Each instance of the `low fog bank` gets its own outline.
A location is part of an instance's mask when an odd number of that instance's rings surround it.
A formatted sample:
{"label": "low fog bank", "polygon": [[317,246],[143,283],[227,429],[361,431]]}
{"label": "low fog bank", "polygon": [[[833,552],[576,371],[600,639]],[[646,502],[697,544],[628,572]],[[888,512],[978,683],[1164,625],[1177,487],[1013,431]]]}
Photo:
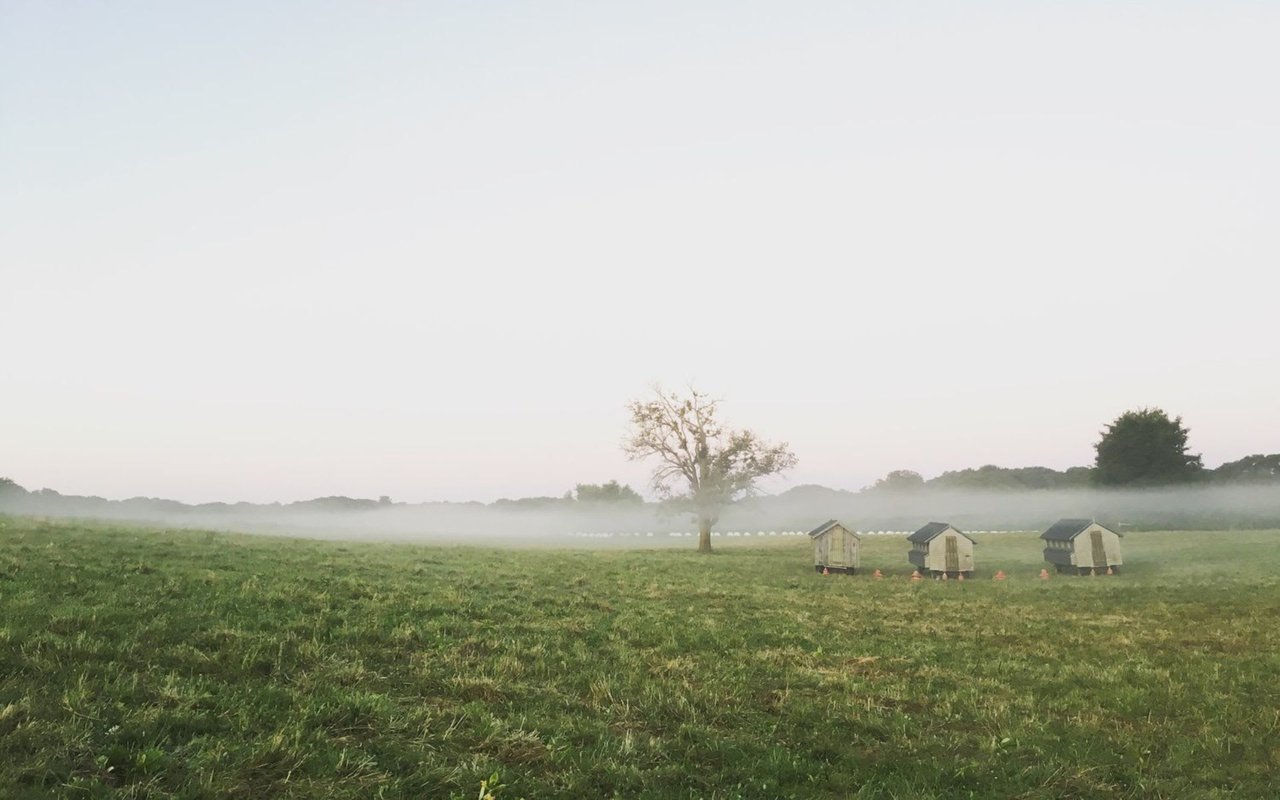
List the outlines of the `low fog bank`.
{"label": "low fog bank", "polygon": [[239,504],[216,509],[195,506],[178,509],[144,499],[90,503],[55,502],[32,493],[24,498],[0,498],[0,513],[47,518],[71,518],[155,524],[169,527],[368,541],[425,541],[463,543],[480,539],[508,543],[565,543],[599,538],[602,533],[652,533],[656,536],[689,529],[684,515],[673,516],[657,504],[563,508],[504,508],[475,503],[380,504],[354,508],[332,507],[320,510],[303,503],[286,506]]}
{"label": "low fog bank", "polygon": [[[220,504],[190,506],[170,501],[142,498],[120,501],[60,495],[53,491],[0,493],[0,512],[17,515],[145,522],[164,526],[325,538],[400,541],[468,542],[479,539],[512,543],[598,543],[605,534],[655,534],[638,542],[655,542],[671,533],[695,530],[690,516],[655,503],[586,503],[548,497],[531,504],[430,503],[412,504],[333,498],[286,505]],[[1254,486],[1184,486],[1179,488],[1134,490],[1066,489],[1021,491],[994,490],[842,491],[816,486],[801,486],[779,495],[751,498],[725,509],[715,527],[719,531],[804,531],[834,517],[859,530],[913,530],[930,521],[946,521],[966,530],[1041,530],[1062,517],[1094,518],[1128,529],[1199,529],[1280,528],[1280,485]]]}
{"label": "low fog bank", "polygon": [[1061,517],[1092,518],[1132,529],[1191,529],[1280,528],[1280,484],[1245,486],[1206,485],[1159,489],[1124,490],[1088,488],[1020,491],[996,490],[928,490],[912,492],[841,492],[820,487],[800,487],[778,496],[748,500],[735,506],[722,516],[724,525],[759,525],[763,528],[801,521],[815,525],[828,518],[837,518],[860,530],[915,530],[928,521],[945,521],[969,530],[1042,530]]}

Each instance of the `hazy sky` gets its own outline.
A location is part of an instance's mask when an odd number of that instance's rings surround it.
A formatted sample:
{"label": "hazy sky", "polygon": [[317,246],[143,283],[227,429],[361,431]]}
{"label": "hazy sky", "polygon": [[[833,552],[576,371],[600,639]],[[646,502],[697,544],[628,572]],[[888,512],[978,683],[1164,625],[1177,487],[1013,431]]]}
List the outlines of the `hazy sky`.
{"label": "hazy sky", "polygon": [[1090,462],[1100,426],[1128,408],[1155,404],[1183,417],[1208,465],[1280,448],[1280,344],[1276,270],[1280,263],[1280,5],[1273,2],[726,3],[0,2],[0,472],[29,487],[120,497],[142,494],[189,500],[291,500],[335,493],[417,500],[558,494],[580,481],[644,481],[645,467],[624,461],[625,403],[656,382],[697,385],[724,397],[730,420],[791,443],[801,466],[771,489],[810,482],[855,489],[896,467],[934,473],[987,463],[1063,467]]}

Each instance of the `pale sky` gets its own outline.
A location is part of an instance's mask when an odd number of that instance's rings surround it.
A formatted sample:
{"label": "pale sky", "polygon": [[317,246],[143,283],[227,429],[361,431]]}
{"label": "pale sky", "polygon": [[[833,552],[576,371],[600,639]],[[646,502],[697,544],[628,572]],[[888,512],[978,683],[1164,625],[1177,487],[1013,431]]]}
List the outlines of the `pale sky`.
{"label": "pale sky", "polygon": [[1126,409],[1155,404],[1182,416],[1208,466],[1256,452],[1280,452],[1280,344],[1276,270],[1280,260],[1280,5],[1273,2],[669,3],[0,2],[0,476],[69,493],[282,502],[336,493],[422,502],[558,494],[580,482],[645,482],[646,467],[624,461],[625,404],[658,380],[675,388],[690,382],[724,398],[728,420],[792,444],[800,466],[769,490],[810,482],[855,490],[892,469],[1090,464],[1099,428]]}

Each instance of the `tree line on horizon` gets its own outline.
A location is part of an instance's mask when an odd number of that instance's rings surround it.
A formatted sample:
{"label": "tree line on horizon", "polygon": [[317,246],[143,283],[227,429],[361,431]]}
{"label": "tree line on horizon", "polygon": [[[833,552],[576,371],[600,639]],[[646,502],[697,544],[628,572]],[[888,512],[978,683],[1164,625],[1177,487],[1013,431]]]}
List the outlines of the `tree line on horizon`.
{"label": "tree line on horizon", "polygon": [[[131,508],[158,513],[206,512],[210,513],[265,510],[281,510],[325,512],[373,510],[406,505],[455,505],[510,510],[618,508],[660,504],[647,500],[630,486],[613,480],[600,484],[581,484],[559,496],[535,496],[519,498],[502,498],[489,503],[477,501],[440,501],[415,504],[395,502],[384,496],[376,500],[337,495],[287,503],[216,502],[196,504],[154,497],[135,497],[122,500],[109,500],[99,496],[67,495],[51,489],[28,490],[9,478],[0,478],[0,513],[6,500],[42,500],[51,506],[66,505],[68,510],[88,513],[95,507]],[[1101,485],[1095,480],[1095,467],[1074,467],[1062,470],[1038,466],[1009,468],[988,464],[977,468],[947,471],[929,480],[913,470],[895,470],[858,491],[843,490],[816,484],[800,484],[781,494],[796,495],[814,491],[848,494],[908,493],[922,491],[1028,491],[1095,488]],[[1225,463],[1214,469],[1201,469],[1192,483],[1230,485],[1280,484],[1280,454],[1258,454]]]}
{"label": "tree line on horizon", "polygon": [[[1106,427],[1096,445],[1096,464],[1059,470],[1040,466],[1007,468],[994,465],[948,471],[929,480],[909,469],[895,470],[856,493],[812,484],[797,486],[781,494],[793,496],[815,491],[855,494],[907,493],[923,491],[1027,491],[1099,487],[1142,488],[1191,484],[1280,484],[1280,454],[1254,454],[1207,470],[1200,456],[1188,453],[1188,430],[1181,421],[1156,408],[1128,411]],[[96,507],[154,513],[228,513],[267,510],[307,512],[361,511],[411,505],[429,506],[456,505],[508,510],[634,508],[650,503],[632,487],[613,479],[601,484],[581,483],[562,495],[499,499],[489,504],[478,502],[394,503],[389,496],[372,499],[332,496],[288,503],[219,502],[196,504],[151,497],[110,500],[96,496],[64,495],[50,488],[29,491],[9,478],[0,478],[0,512],[16,501],[29,500],[48,512],[92,513]],[[687,500],[668,493],[656,502],[662,505],[688,505]],[[717,501],[722,506],[750,492],[735,491],[730,499]],[[738,447],[748,449],[753,440],[738,439]]]}
{"label": "tree line on horizon", "polygon": [[67,510],[88,513],[95,507],[104,506],[158,513],[205,512],[215,513],[259,510],[317,512],[377,510],[400,506],[457,506],[484,507],[502,510],[524,510],[567,506],[589,508],[645,505],[645,499],[628,485],[612,480],[602,484],[579,484],[561,496],[542,496],[513,499],[503,498],[487,504],[479,501],[429,501],[421,503],[394,502],[388,495],[373,499],[336,495],[286,503],[216,502],[190,504],[164,498],[139,496],[121,500],[111,500],[99,496],[67,495],[50,488],[28,490],[10,478],[0,476],[0,512],[5,511],[5,502],[26,499],[42,501],[51,506],[65,505]]}
{"label": "tree line on horizon", "polygon": [[929,489],[950,490],[978,489],[1017,490],[1078,489],[1111,486],[1152,487],[1173,485],[1179,483],[1239,484],[1280,483],[1280,454],[1258,454],[1225,463],[1216,468],[1199,470],[1193,480],[1157,483],[1106,484],[1098,481],[1095,466],[1079,466],[1060,470],[1039,466],[1009,468],[992,465],[948,471],[928,480],[913,470],[895,470],[860,491],[866,492],[889,491],[908,491]]}
{"label": "tree line on horizon", "polygon": [[912,491],[929,488],[950,489],[1051,489],[1098,487],[1144,488],[1205,482],[1214,483],[1263,483],[1280,482],[1280,454],[1255,454],[1209,469],[1204,468],[1201,455],[1189,453],[1189,430],[1179,417],[1172,418],[1160,408],[1145,408],[1126,412],[1108,425],[1095,445],[1095,465],[1074,467],[1061,471],[1045,467],[1004,468],[993,465],[947,472],[929,481],[912,470],[894,470],[863,491]]}

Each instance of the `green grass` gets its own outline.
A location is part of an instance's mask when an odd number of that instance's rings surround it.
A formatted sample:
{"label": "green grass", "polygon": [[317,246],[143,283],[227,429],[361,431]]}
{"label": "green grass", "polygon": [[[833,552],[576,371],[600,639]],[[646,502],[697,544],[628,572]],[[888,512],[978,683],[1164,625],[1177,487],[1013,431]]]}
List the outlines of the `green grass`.
{"label": "green grass", "polygon": [[979,574],[1007,570],[1011,580],[911,584],[900,537],[865,538],[863,564],[895,573],[886,579],[814,575],[807,539],[733,541],[711,558],[680,550],[513,550],[356,544],[0,518],[0,797],[203,798],[475,798],[482,780],[498,772],[497,797],[1027,797],[1274,797],[1280,763],[1280,533],[1133,533],[1125,537],[1126,573],[1118,577],[1036,579],[1042,565],[1035,536],[979,536]]}

